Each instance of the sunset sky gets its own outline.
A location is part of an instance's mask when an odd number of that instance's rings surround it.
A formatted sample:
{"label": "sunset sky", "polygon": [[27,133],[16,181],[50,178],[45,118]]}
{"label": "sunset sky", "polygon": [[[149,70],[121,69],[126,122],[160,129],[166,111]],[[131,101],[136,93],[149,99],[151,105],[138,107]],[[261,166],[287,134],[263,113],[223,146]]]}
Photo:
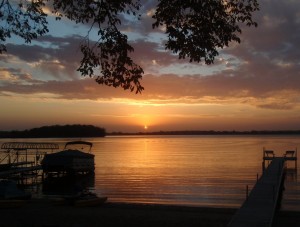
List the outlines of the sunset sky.
{"label": "sunset sky", "polygon": [[140,95],[118,88],[108,87],[97,84],[93,78],[84,78],[76,71],[81,57],[79,45],[89,28],[81,25],[77,25],[67,20],[57,21],[49,14],[49,33],[30,44],[24,44],[22,40],[14,38],[7,41],[8,53],[0,55],[0,130],[20,130],[47,125],[62,124],[90,124],[103,127],[108,131],[137,132],[146,130],[145,125],[148,131],[189,130],[293,130],[300,129],[300,0],[260,0],[260,11],[255,13],[254,17],[259,27],[245,27],[241,36],[241,44],[231,43],[229,47],[222,49],[214,64],[210,66],[181,60],[169,51],[165,51],[163,43],[166,38],[162,30],[152,28],[153,19],[151,18],[156,1],[144,1],[142,21],[134,21],[129,17],[124,18],[122,29],[128,36],[135,51],[132,56],[135,62],[143,67],[145,74],[141,82],[145,89]]}

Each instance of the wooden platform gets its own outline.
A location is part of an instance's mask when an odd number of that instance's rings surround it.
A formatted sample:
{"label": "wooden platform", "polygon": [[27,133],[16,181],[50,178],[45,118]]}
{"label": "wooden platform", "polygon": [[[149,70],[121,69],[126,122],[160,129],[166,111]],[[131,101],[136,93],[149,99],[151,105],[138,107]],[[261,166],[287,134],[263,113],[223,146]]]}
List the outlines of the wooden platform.
{"label": "wooden platform", "polygon": [[274,214],[280,198],[280,194],[282,189],[282,185],[284,178],[284,166],[285,158],[283,157],[279,158],[273,157],[271,162],[268,167],[264,172],[260,179],[256,183],[249,196],[238,211],[236,212],[228,226],[231,227],[252,227],[256,226],[263,227],[268,227],[272,226]]}
{"label": "wooden platform", "polygon": [[[297,149],[293,150],[287,150],[284,155],[283,157],[286,162],[294,162],[294,169],[297,170]],[[276,156],[273,150],[267,150],[263,149],[263,155],[262,170],[264,171],[266,167],[266,163],[268,163],[274,159],[276,158]]]}

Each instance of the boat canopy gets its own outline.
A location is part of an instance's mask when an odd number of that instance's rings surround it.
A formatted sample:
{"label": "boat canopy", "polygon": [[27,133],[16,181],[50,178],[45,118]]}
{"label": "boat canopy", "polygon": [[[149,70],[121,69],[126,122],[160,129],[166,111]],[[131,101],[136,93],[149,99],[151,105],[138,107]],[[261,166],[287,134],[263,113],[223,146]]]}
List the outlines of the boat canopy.
{"label": "boat canopy", "polygon": [[58,144],[54,143],[43,143],[25,142],[7,142],[2,144],[1,149],[11,149],[18,150],[35,149],[59,149],[59,148]]}
{"label": "boat canopy", "polygon": [[90,147],[90,150],[92,148],[93,144],[91,142],[83,141],[70,141],[72,142],[67,142],[65,145],[64,149],[65,149],[70,145],[86,145]]}

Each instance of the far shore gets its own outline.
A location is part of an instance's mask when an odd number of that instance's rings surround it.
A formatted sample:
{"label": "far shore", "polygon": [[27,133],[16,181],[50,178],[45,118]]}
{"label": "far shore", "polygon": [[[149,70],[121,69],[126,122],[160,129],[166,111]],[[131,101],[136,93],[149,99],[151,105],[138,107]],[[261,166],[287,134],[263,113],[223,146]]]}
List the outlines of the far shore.
{"label": "far shore", "polygon": [[[56,205],[50,200],[37,200],[33,199],[26,202],[23,206],[14,208],[0,208],[1,226],[13,226],[24,227],[28,226],[35,227],[39,226],[44,227],[94,227],[98,226],[105,227],[111,227],[115,226],[121,227],[128,226],[132,227],[136,226],[141,227],[159,226],[168,227],[191,227],[195,226],[200,227],[226,227],[237,209],[227,208],[215,208],[193,207],[166,205],[144,204],[135,204],[113,203],[109,202],[97,207],[76,207],[65,205]],[[300,226],[300,212],[286,211],[279,211],[274,222],[273,227]]]}

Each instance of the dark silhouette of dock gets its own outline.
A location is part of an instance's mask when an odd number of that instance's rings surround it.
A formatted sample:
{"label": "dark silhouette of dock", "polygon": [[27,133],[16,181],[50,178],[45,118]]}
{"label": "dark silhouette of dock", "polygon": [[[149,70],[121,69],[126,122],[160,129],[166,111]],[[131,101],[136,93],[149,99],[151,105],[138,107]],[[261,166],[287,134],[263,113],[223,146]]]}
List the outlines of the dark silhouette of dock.
{"label": "dark silhouette of dock", "polygon": [[[281,195],[283,188],[285,165],[285,161],[297,161],[297,151],[287,151],[285,157],[275,157],[274,152],[264,150],[263,163],[263,174],[258,180],[248,197],[248,191],[247,193],[247,197],[245,201],[240,208],[233,217],[231,221],[228,226],[231,227],[251,227],[255,226],[266,227],[271,227],[272,225],[275,212],[279,204],[281,199]],[[265,167],[265,161],[271,162],[266,169]]]}
{"label": "dark silhouette of dock", "polygon": [[52,143],[42,143],[20,142],[10,142],[4,143],[1,146],[2,151],[0,151],[0,179],[13,179],[19,182],[25,182],[29,178],[35,178],[39,176],[38,172],[43,169],[40,163],[46,153],[46,150],[53,151],[59,148],[58,144]]}
{"label": "dark silhouette of dock", "polygon": [[[35,171],[40,170],[42,169],[41,165],[31,165],[33,166],[28,166],[16,168],[12,168],[9,170],[4,171],[0,171],[0,178],[8,178],[16,174],[20,174]],[[21,165],[26,165],[31,164],[34,162],[29,162],[25,163],[25,162]]]}

